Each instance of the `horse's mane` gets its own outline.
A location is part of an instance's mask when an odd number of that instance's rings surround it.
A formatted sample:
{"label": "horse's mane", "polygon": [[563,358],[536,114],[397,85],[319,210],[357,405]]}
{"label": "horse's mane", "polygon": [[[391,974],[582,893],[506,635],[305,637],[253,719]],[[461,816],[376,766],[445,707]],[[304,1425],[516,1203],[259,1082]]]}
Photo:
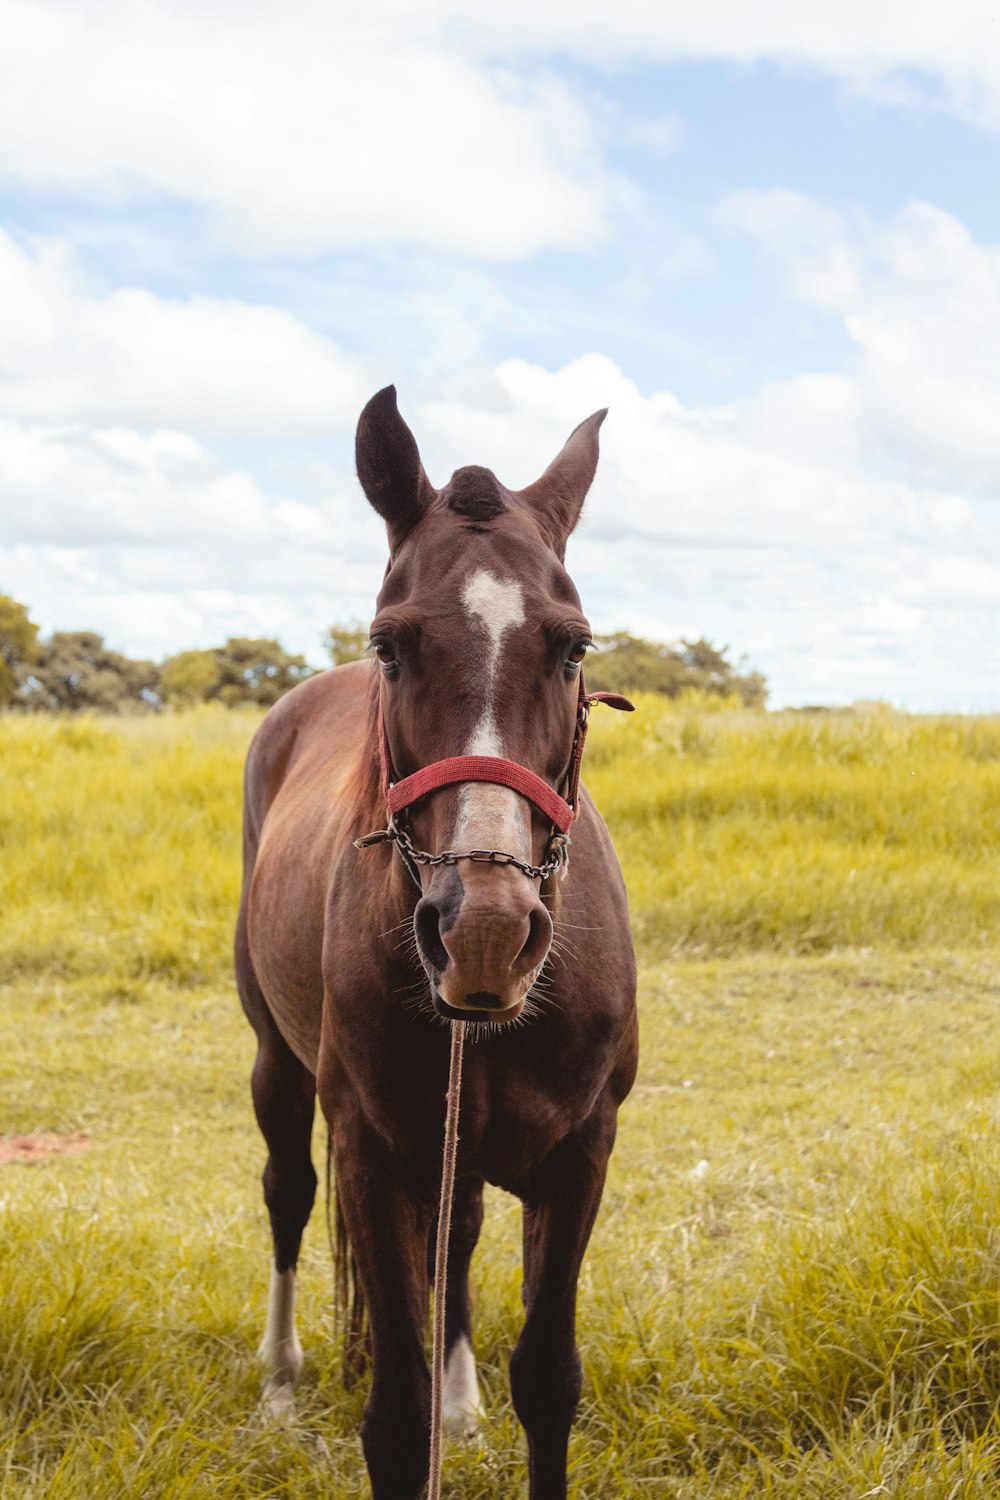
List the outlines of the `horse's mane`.
{"label": "horse's mane", "polygon": [[[335,1324],[344,1333],[343,1366],[345,1380],[350,1384],[362,1371],[366,1362],[368,1312],[354,1252],[349,1240],[341,1204],[332,1175],[332,1135],[328,1128],[326,1177],[327,1229],[334,1260]],[[380,671],[376,661],[372,660],[363,709],[364,723],[360,749],[345,771],[340,786],[340,795],[354,810],[353,831],[361,836],[384,826],[387,815],[382,791],[378,733],[378,712],[380,685]]]}
{"label": "horse's mane", "polygon": [[386,814],[381,785],[381,774],[378,741],[378,711],[380,675],[377,663],[373,659],[368,682],[366,698],[363,706],[364,726],[361,745],[354,759],[345,770],[339,789],[340,798],[355,809],[354,825],[364,834],[384,825]]}

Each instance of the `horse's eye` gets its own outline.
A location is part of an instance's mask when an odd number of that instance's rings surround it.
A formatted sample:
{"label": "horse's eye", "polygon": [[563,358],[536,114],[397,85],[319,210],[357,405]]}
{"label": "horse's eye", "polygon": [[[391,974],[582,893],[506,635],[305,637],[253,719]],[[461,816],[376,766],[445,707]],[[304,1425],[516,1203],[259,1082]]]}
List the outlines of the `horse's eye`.
{"label": "horse's eye", "polygon": [[567,655],[567,667],[574,672],[580,669],[590,643],[589,641],[582,640],[573,644]]}
{"label": "horse's eye", "polygon": [[398,662],[393,644],[386,637],[379,637],[372,640],[371,645],[383,669],[390,670],[398,667]]}

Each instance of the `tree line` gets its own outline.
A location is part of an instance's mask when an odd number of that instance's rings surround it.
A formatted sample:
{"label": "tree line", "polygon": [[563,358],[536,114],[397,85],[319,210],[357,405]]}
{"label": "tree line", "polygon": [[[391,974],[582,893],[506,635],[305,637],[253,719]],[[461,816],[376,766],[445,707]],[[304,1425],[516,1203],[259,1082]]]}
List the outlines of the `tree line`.
{"label": "tree line", "polygon": [[[184,650],[159,663],[129,657],[108,647],[95,631],[56,631],[44,639],[23,604],[0,593],[0,709],[30,712],[138,712],[187,707],[215,701],[231,708],[243,705],[270,706],[286,691],[315,672],[302,655],[287,653],[278,641],[270,638],[232,637],[216,648]],[[623,631],[595,637],[596,652],[586,662],[587,683],[591,690],[654,691],[673,697],[692,689],[752,706],[763,706],[768,692],[764,676],[729,660],[727,647],[717,648],[705,639],[661,645]],[[367,632],[358,626],[335,624],[325,633],[324,645],[333,666],[367,655]]]}

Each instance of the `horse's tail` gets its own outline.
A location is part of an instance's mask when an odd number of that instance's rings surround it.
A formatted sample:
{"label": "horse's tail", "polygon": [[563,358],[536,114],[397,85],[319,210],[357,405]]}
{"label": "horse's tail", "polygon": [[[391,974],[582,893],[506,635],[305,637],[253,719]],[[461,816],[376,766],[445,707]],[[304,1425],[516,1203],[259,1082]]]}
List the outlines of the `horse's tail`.
{"label": "horse's tail", "polygon": [[350,1384],[364,1371],[370,1344],[370,1334],[367,1324],[365,1299],[339,1198],[336,1193],[332,1168],[332,1138],[327,1130],[326,1181],[327,1229],[333,1256],[335,1299],[335,1327],[343,1332],[343,1373],[345,1384]]}

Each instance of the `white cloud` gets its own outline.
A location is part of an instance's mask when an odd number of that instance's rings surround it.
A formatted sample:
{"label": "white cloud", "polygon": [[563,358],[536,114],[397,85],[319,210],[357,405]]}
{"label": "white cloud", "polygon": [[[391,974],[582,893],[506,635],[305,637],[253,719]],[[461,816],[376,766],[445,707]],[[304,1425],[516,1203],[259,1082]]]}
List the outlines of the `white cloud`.
{"label": "white cloud", "polygon": [[818,68],[893,103],[931,102],[992,128],[1000,128],[1000,19],[991,0],[958,0],[946,7],[928,0],[844,0],[833,6],[826,0],[754,0],[703,0],[697,5],[650,5],[647,0],[571,0],[538,6],[531,0],[509,0],[502,8],[478,5],[469,0],[429,0],[417,10],[405,0],[372,0],[366,13],[390,17],[401,27],[421,26],[425,36],[457,33],[481,51],[501,54],[567,52],[603,66],[629,59],[728,59],[745,65],[769,59],[785,65]]}
{"label": "white cloud", "polygon": [[263,547],[270,539],[271,526],[267,505],[248,474],[225,470],[193,439],[183,434],[158,430],[146,437],[128,429],[93,430],[31,426],[8,422],[0,424],[0,502],[5,542],[75,549],[147,543],[165,548],[224,543],[235,533]]}
{"label": "white cloud", "polygon": [[656,117],[635,119],[625,122],[620,129],[621,136],[625,143],[638,146],[655,154],[665,154],[673,151],[677,146],[682,136],[682,128],[678,119],[674,116],[662,115]]}
{"label": "white cloud", "polygon": [[842,382],[842,402],[855,408],[843,422],[833,413],[840,441],[864,446],[872,469],[890,464],[895,472],[916,481],[1000,496],[1000,247],[977,245],[959,220],[926,203],[912,203],[886,227],[854,222],[793,194],[773,192],[736,194],[722,206],[722,221],[756,236],[770,258],[785,270],[792,295],[839,318],[858,351],[849,386]]}
{"label": "white cloud", "polygon": [[540,69],[518,74],[469,59],[444,38],[425,40],[345,6],[152,3],[138,7],[119,0],[83,5],[55,0],[6,0],[0,8],[0,176],[32,188],[106,195],[109,201],[160,195],[200,205],[231,248],[251,255],[403,241],[496,260],[527,255],[541,248],[589,243],[599,231],[608,191],[587,113],[556,78]]}
{"label": "white cloud", "polygon": [[[0,0],[0,179],[35,192],[61,192],[116,204],[162,198],[196,206],[230,250],[248,255],[305,254],[364,244],[421,246],[486,260],[526,257],[542,249],[588,247],[600,236],[626,191],[604,164],[594,103],[543,63],[547,57],[575,56],[601,68],[636,60],[726,59],[819,69],[888,98],[920,98],[1000,129],[1000,22],[988,0],[959,0],[949,6],[897,1],[787,4],[785,0],[707,0],[696,6],[652,6],[645,0],[559,0],[544,6],[525,0],[490,7],[463,0],[372,0],[362,8],[304,0],[234,6],[226,0],[152,0],[139,7],[122,0]],[[676,126],[665,116],[619,121],[618,137],[665,151],[675,143]]]}
{"label": "white cloud", "polygon": [[[610,402],[597,481],[570,549],[569,564],[596,628],[625,625],[662,639],[702,632],[747,654],[770,678],[777,701],[849,701],[858,696],[882,696],[912,706],[995,707],[1000,658],[995,602],[1000,595],[1000,514],[953,489],[869,473],[855,443],[838,455],[785,439],[786,426],[834,410],[845,432],[857,421],[862,394],[835,377],[793,381],[726,408],[686,408],[667,392],[646,397],[604,356],[590,355],[554,372],[513,360],[495,369],[489,397],[401,403],[434,478],[440,484],[459,463],[488,462],[511,486],[525,485],[544,468],[577,421]],[[313,505],[268,495],[246,474],[226,468],[199,442],[180,433],[7,426],[0,428],[0,506],[8,520],[0,563],[0,587],[28,601],[46,628],[92,626],[126,649],[156,657],[238,633],[273,634],[317,660],[320,633],[332,620],[369,619],[386,549],[382,526],[346,476]]]}
{"label": "white cloud", "polygon": [[187,646],[216,644],[229,634],[279,635],[286,645],[318,659],[321,631],[335,619],[368,618],[384,562],[384,530],[353,484],[346,483],[311,504],[267,497],[249,474],[228,468],[191,436],[166,430],[143,434],[123,428],[93,430],[4,423],[0,424],[0,590],[25,601],[45,629],[97,628],[118,648],[159,659]]}
{"label": "white cloud", "polygon": [[[667,392],[645,397],[609,359],[592,354],[555,372],[509,360],[495,372],[505,399],[488,411],[456,401],[427,404],[415,425],[435,454],[443,448],[491,465],[515,488],[535,477],[579,419],[609,403],[597,481],[570,551],[571,566],[594,622],[605,629],[624,623],[661,639],[702,631],[749,653],[770,678],[778,701],[845,701],[873,694],[912,706],[1000,707],[1000,641],[993,626],[1000,589],[1000,507],[968,492],[966,456],[950,445],[951,399],[942,408],[920,407],[914,422],[886,423],[881,378],[903,399],[908,370],[918,383],[940,354],[947,318],[913,330],[909,364],[842,374],[803,375],[721,408],[686,408]],[[918,245],[905,234],[898,273],[873,264],[859,248],[855,293],[873,318],[896,305],[923,238],[940,247],[940,224],[903,216]],[[952,347],[962,348],[966,303],[953,301]],[[983,409],[1000,396],[1000,376],[981,372]],[[986,253],[952,235],[942,237],[958,255]],[[908,296],[921,305],[926,278],[915,274]],[[979,439],[996,444],[1000,426],[983,426]],[[979,296],[978,314],[989,328],[991,312]],[[962,361],[956,356],[947,367],[958,380]],[[961,282],[962,266],[943,279]],[[972,277],[973,299],[984,288]],[[972,674],[956,664],[976,663]],[[884,242],[899,244],[893,229]]]}
{"label": "white cloud", "polygon": [[798,193],[777,189],[766,192],[745,190],[731,194],[717,208],[715,218],[725,228],[739,229],[756,237],[772,258],[786,268],[793,294],[818,307],[837,313],[857,294],[860,266],[846,235],[843,215]]}
{"label": "white cloud", "polygon": [[[855,351],[843,368],[802,372],[723,405],[694,407],[665,391],[644,394],[608,357],[593,353],[554,370],[520,360],[468,367],[478,348],[457,342],[443,367],[424,372],[429,399],[400,382],[401,405],[437,484],[461,463],[487,463],[514,488],[537,478],[577,421],[608,404],[599,476],[569,557],[586,605],[598,628],[624,624],[662,638],[695,631],[730,643],[768,673],[778,701],[846,701],[865,693],[917,706],[998,707],[1000,672],[1000,251],[975,243],[959,222],[927,204],[912,205],[885,226],[851,218],[789,193],[731,197],[719,215],[733,230],[753,235],[798,299],[843,324]],[[284,424],[312,422],[312,380],[289,381],[292,350],[312,351],[317,388],[346,367],[336,349],[289,319],[279,324],[270,362],[252,357],[259,309],[211,303],[220,351],[231,337],[242,352],[226,399],[212,392],[229,365],[185,391],[182,368],[168,359],[172,346],[214,347],[191,308],[153,298],[149,323],[115,314],[115,298],[89,289],[63,244],[0,245],[8,295],[0,301],[0,394],[12,417],[0,427],[1,588],[25,600],[47,628],[94,626],[125,648],[157,656],[239,632],[274,634],[315,656],[320,630],[333,619],[368,618],[384,558],[383,530],[348,477],[332,478],[314,504],[272,492],[189,435],[207,408],[238,427],[278,402]],[[129,374],[102,388],[102,362],[110,349]],[[361,396],[340,407],[340,421],[353,420]]]}
{"label": "white cloud", "polygon": [[358,362],[281,309],[207,297],[171,302],[138,287],[99,293],[88,286],[67,243],[52,239],[18,240],[0,230],[0,413],[47,421],[84,421],[236,432],[288,432],[350,426],[370,388]]}

